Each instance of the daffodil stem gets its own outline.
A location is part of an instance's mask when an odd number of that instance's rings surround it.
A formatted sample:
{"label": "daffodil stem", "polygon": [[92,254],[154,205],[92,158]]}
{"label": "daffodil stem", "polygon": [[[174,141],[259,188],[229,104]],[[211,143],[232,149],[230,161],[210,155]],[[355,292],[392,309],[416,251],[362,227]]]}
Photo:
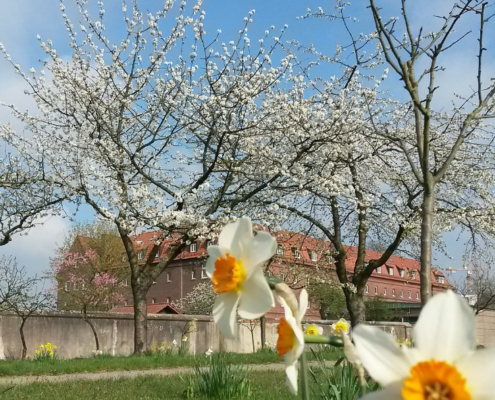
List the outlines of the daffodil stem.
{"label": "daffodil stem", "polygon": [[304,334],[304,339],[305,343],[328,344],[337,347],[343,347],[343,342],[341,337],[339,336],[328,336],[312,335]]}
{"label": "daffodil stem", "polygon": [[301,372],[301,387],[302,399],[305,400],[310,400],[309,388],[308,377],[308,369],[306,357],[306,353],[304,350],[300,358]]}

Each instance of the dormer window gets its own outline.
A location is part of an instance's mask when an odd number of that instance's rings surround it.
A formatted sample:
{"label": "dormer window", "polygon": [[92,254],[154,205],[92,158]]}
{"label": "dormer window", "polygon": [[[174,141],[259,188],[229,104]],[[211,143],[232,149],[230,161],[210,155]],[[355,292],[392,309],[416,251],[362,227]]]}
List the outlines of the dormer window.
{"label": "dormer window", "polygon": [[383,273],[382,272],[382,267],[380,266],[376,268],[376,272],[379,274]]}
{"label": "dormer window", "polygon": [[393,276],[394,275],[394,271],[393,267],[387,267],[388,274],[389,276]]}
{"label": "dormer window", "polygon": [[317,252],[315,251],[310,251],[310,257],[312,262],[317,262]]}
{"label": "dormer window", "polygon": [[443,284],[445,283],[444,277],[442,276],[437,276],[437,279],[438,283]]}
{"label": "dormer window", "polygon": [[300,249],[299,249],[295,247],[293,247],[292,250],[292,254],[295,259],[299,259],[301,258],[301,254]]}
{"label": "dormer window", "polygon": [[405,276],[405,272],[403,268],[399,268],[398,271],[399,269],[399,274],[401,278],[404,278]]}
{"label": "dormer window", "polygon": [[159,258],[160,256],[160,252],[161,254],[160,250],[160,248],[155,255],[155,258]]}
{"label": "dormer window", "polygon": [[138,260],[144,260],[145,252],[145,250],[141,250],[139,251],[138,251],[137,255]]}
{"label": "dormer window", "polygon": [[189,246],[189,252],[192,253],[197,252],[197,243],[191,243]]}
{"label": "dormer window", "polygon": [[278,244],[277,247],[277,255],[283,255],[284,253],[284,248],[282,244]]}

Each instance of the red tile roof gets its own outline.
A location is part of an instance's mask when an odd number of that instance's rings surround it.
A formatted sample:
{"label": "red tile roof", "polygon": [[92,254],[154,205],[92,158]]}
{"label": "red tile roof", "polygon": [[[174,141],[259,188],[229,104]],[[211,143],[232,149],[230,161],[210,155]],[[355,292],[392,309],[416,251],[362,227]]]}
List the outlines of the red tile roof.
{"label": "red tile roof", "polygon": [[[169,303],[155,303],[151,304],[147,304],[147,314],[157,314],[165,310],[172,311],[168,313],[181,314],[178,310]],[[131,313],[134,313],[134,308],[131,304],[130,306],[120,306],[112,308],[109,312]]]}

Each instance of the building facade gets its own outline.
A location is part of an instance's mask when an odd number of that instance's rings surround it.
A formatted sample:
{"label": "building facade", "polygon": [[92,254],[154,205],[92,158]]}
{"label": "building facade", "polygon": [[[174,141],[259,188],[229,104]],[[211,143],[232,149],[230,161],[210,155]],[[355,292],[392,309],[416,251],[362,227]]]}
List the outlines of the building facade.
{"label": "building facade", "polygon": [[[287,231],[273,232],[278,244],[276,253],[265,269],[265,275],[276,275],[297,292],[302,288],[317,282],[331,279],[337,281],[332,255],[332,248],[329,242]],[[148,304],[174,303],[193,290],[196,285],[205,282],[210,283],[205,270],[207,247],[216,242],[199,240],[190,244],[157,279],[150,288],[147,295]],[[368,299],[379,298],[385,301],[408,304],[420,304],[420,264],[416,260],[395,256],[391,256],[387,263],[373,272],[366,285],[365,294]],[[153,246],[157,232],[148,232],[137,235],[134,241],[138,259],[144,263]],[[432,290],[433,294],[446,290],[450,285],[442,272],[437,269],[432,270]],[[115,304],[116,307],[133,306],[130,278],[123,281],[125,287],[123,304]],[[348,245],[347,250],[348,275],[352,275],[356,259],[357,248]],[[306,315],[306,319],[320,319],[319,306],[310,302]],[[283,315],[283,310],[278,303],[266,317],[277,318]],[[380,253],[367,249],[365,261],[380,258]],[[162,248],[155,258],[157,264],[166,253],[167,243],[163,243]],[[122,264],[125,265],[128,256],[122,251]],[[65,286],[63,290],[72,290]]]}

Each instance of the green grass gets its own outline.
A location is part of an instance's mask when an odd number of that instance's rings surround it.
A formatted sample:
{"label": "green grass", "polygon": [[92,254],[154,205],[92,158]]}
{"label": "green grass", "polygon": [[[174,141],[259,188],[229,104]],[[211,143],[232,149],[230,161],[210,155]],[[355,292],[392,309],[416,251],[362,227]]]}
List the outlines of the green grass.
{"label": "green grass", "polygon": [[[150,377],[127,379],[92,381],[81,381],[58,383],[38,383],[26,385],[10,386],[0,386],[0,399],[63,399],[67,400],[102,399],[156,399],[179,400],[185,399],[186,382],[177,376],[165,377],[167,378]],[[251,400],[265,399],[270,400],[285,400],[298,399],[285,388],[285,371],[258,371],[249,373],[248,377],[252,384],[252,391]],[[199,397],[194,399],[201,400],[205,398]]]}
{"label": "green grass", "polygon": [[[63,360],[57,359],[40,362],[36,362],[31,360],[4,360],[0,361],[0,376],[45,375],[53,375],[92,372],[119,371],[139,370],[163,368],[188,367],[192,367],[198,364],[206,363],[206,355],[193,356],[187,355],[156,355],[151,355],[120,357],[116,357],[106,356],[94,358],[80,358],[68,360]],[[261,364],[268,363],[283,362],[283,359],[279,357],[273,352],[257,352],[259,353],[248,354],[226,353],[227,362],[231,364]],[[338,350],[336,351],[329,348],[321,353],[326,360],[335,360],[339,358],[342,353]]]}

